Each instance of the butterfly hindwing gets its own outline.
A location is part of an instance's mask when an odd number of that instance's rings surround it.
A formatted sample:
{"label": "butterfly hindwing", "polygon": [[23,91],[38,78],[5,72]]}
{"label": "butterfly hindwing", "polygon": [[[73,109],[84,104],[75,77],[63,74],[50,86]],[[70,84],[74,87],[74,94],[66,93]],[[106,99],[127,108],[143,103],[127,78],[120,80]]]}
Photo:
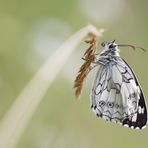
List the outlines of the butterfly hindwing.
{"label": "butterfly hindwing", "polygon": [[121,96],[120,92],[115,86],[113,83],[111,74],[111,70],[109,67],[101,65],[96,76],[96,79],[95,79],[92,91],[92,108],[94,112],[95,112],[97,116],[101,117],[106,120],[109,121],[117,122],[121,122],[123,118],[124,111],[123,109]]}

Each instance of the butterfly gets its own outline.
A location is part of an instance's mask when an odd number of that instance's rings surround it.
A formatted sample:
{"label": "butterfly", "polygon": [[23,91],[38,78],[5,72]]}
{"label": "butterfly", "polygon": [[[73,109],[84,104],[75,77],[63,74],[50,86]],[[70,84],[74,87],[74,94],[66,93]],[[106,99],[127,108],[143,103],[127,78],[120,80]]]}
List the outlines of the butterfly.
{"label": "butterfly", "polygon": [[114,39],[114,41],[102,43],[104,47],[103,51],[96,57],[96,61],[95,62],[100,65],[99,69],[98,71],[93,85],[91,97],[92,103],[91,107],[98,117],[100,117],[108,121],[111,121],[116,123],[120,123],[125,126],[132,128],[141,129],[145,127],[147,122],[147,111],[145,103],[144,95],[140,85],[133,71],[124,59],[120,57],[118,47],[123,45],[117,45]]}
{"label": "butterfly", "polygon": [[[119,123],[127,127],[135,129],[142,129],[146,126],[147,122],[147,111],[146,107],[145,98],[141,87],[133,71],[126,61],[122,58],[120,57],[119,52],[119,47],[125,46],[129,46],[134,49],[137,47],[130,45],[126,45],[116,44],[114,39],[114,41],[104,42],[102,43],[103,49],[101,53],[100,54],[96,54],[95,60],[92,62],[96,65],[100,65],[96,75],[93,85],[91,95],[91,108],[95,114],[99,117],[112,122]],[[143,48],[140,49],[144,50]]]}

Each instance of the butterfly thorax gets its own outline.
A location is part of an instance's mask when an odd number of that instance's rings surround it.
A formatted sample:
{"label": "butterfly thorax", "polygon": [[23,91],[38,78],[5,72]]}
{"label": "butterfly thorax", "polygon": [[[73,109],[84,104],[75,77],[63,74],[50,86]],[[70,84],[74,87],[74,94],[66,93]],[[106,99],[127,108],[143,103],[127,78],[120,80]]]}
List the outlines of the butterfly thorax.
{"label": "butterfly thorax", "polygon": [[119,48],[118,50],[116,46],[115,48],[109,49],[110,48],[105,48],[99,55],[97,59],[97,62],[99,62],[99,64],[105,65],[112,64],[116,64],[117,61],[120,57],[119,52]]}

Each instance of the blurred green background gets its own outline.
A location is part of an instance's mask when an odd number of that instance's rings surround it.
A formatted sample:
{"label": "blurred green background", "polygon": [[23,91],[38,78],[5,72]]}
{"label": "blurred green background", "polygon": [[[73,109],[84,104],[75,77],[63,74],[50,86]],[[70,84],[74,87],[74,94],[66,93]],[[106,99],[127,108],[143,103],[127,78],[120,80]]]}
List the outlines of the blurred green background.
{"label": "blurred green background", "polygon": [[[2,118],[20,92],[42,64],[67,38],[82,27],[90,23],[97,27],[107,29],[104,35],[101,39],[101,41],[106,41],[116,39],[116,43],[127,43],[144,47],[146,49],[148,49],[148,28],[148,12],[147,8],[148,4],[148,0],[139,0],[141,1],[130,0],[58,0],[0,0],[0,118]],[[87,46],[83,42],[78,48],[75,53],[64,67],[62,71],[52,85],[40,105],[37,111],[34,115],[16,148],[77,148],[109,148],[107,147],[116,148],[132,147],[136,148],[141,147],[145,148],[148,147],[148,128],[141,131],[137,130],[132,130],[113,123],[109,123],[97,118],[90,109],[90,105],[89,94],[94,77],[95,71],[89,77],[84,88],[81,100],[77,101],[75,99],[73,87],[73,81],[82,62],[81,58]],[[148,93],[147,91],[148,87],[148,69],[148,53],[137,50],[135,52],[130,49],[123,48],[121,52],[122,57],[132,66],[138,77],[147,99]]]}

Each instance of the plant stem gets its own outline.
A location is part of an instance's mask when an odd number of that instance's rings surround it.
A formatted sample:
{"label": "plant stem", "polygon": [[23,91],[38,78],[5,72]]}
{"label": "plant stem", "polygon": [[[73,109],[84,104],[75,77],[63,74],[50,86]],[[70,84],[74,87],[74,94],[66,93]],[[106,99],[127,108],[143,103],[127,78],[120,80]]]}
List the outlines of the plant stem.
{"label": "plant stem", "polygon": [[73,35],[67,40],[63,44],[63,45],[58,48],[47,60],[41,67],[20,93],[2,120],[0,126],[0,148],[14,148],[18,142],[26,127],[42,100],[49,87],[59,73],[62,68],[70,56],[73,52],[76,47],[87,34],[89,33],[93,34],[97,36],[101,36],[102,34],[102,30],[98,31],[97,30],[94,26],[90,25],[87,26],[81,29]]}

